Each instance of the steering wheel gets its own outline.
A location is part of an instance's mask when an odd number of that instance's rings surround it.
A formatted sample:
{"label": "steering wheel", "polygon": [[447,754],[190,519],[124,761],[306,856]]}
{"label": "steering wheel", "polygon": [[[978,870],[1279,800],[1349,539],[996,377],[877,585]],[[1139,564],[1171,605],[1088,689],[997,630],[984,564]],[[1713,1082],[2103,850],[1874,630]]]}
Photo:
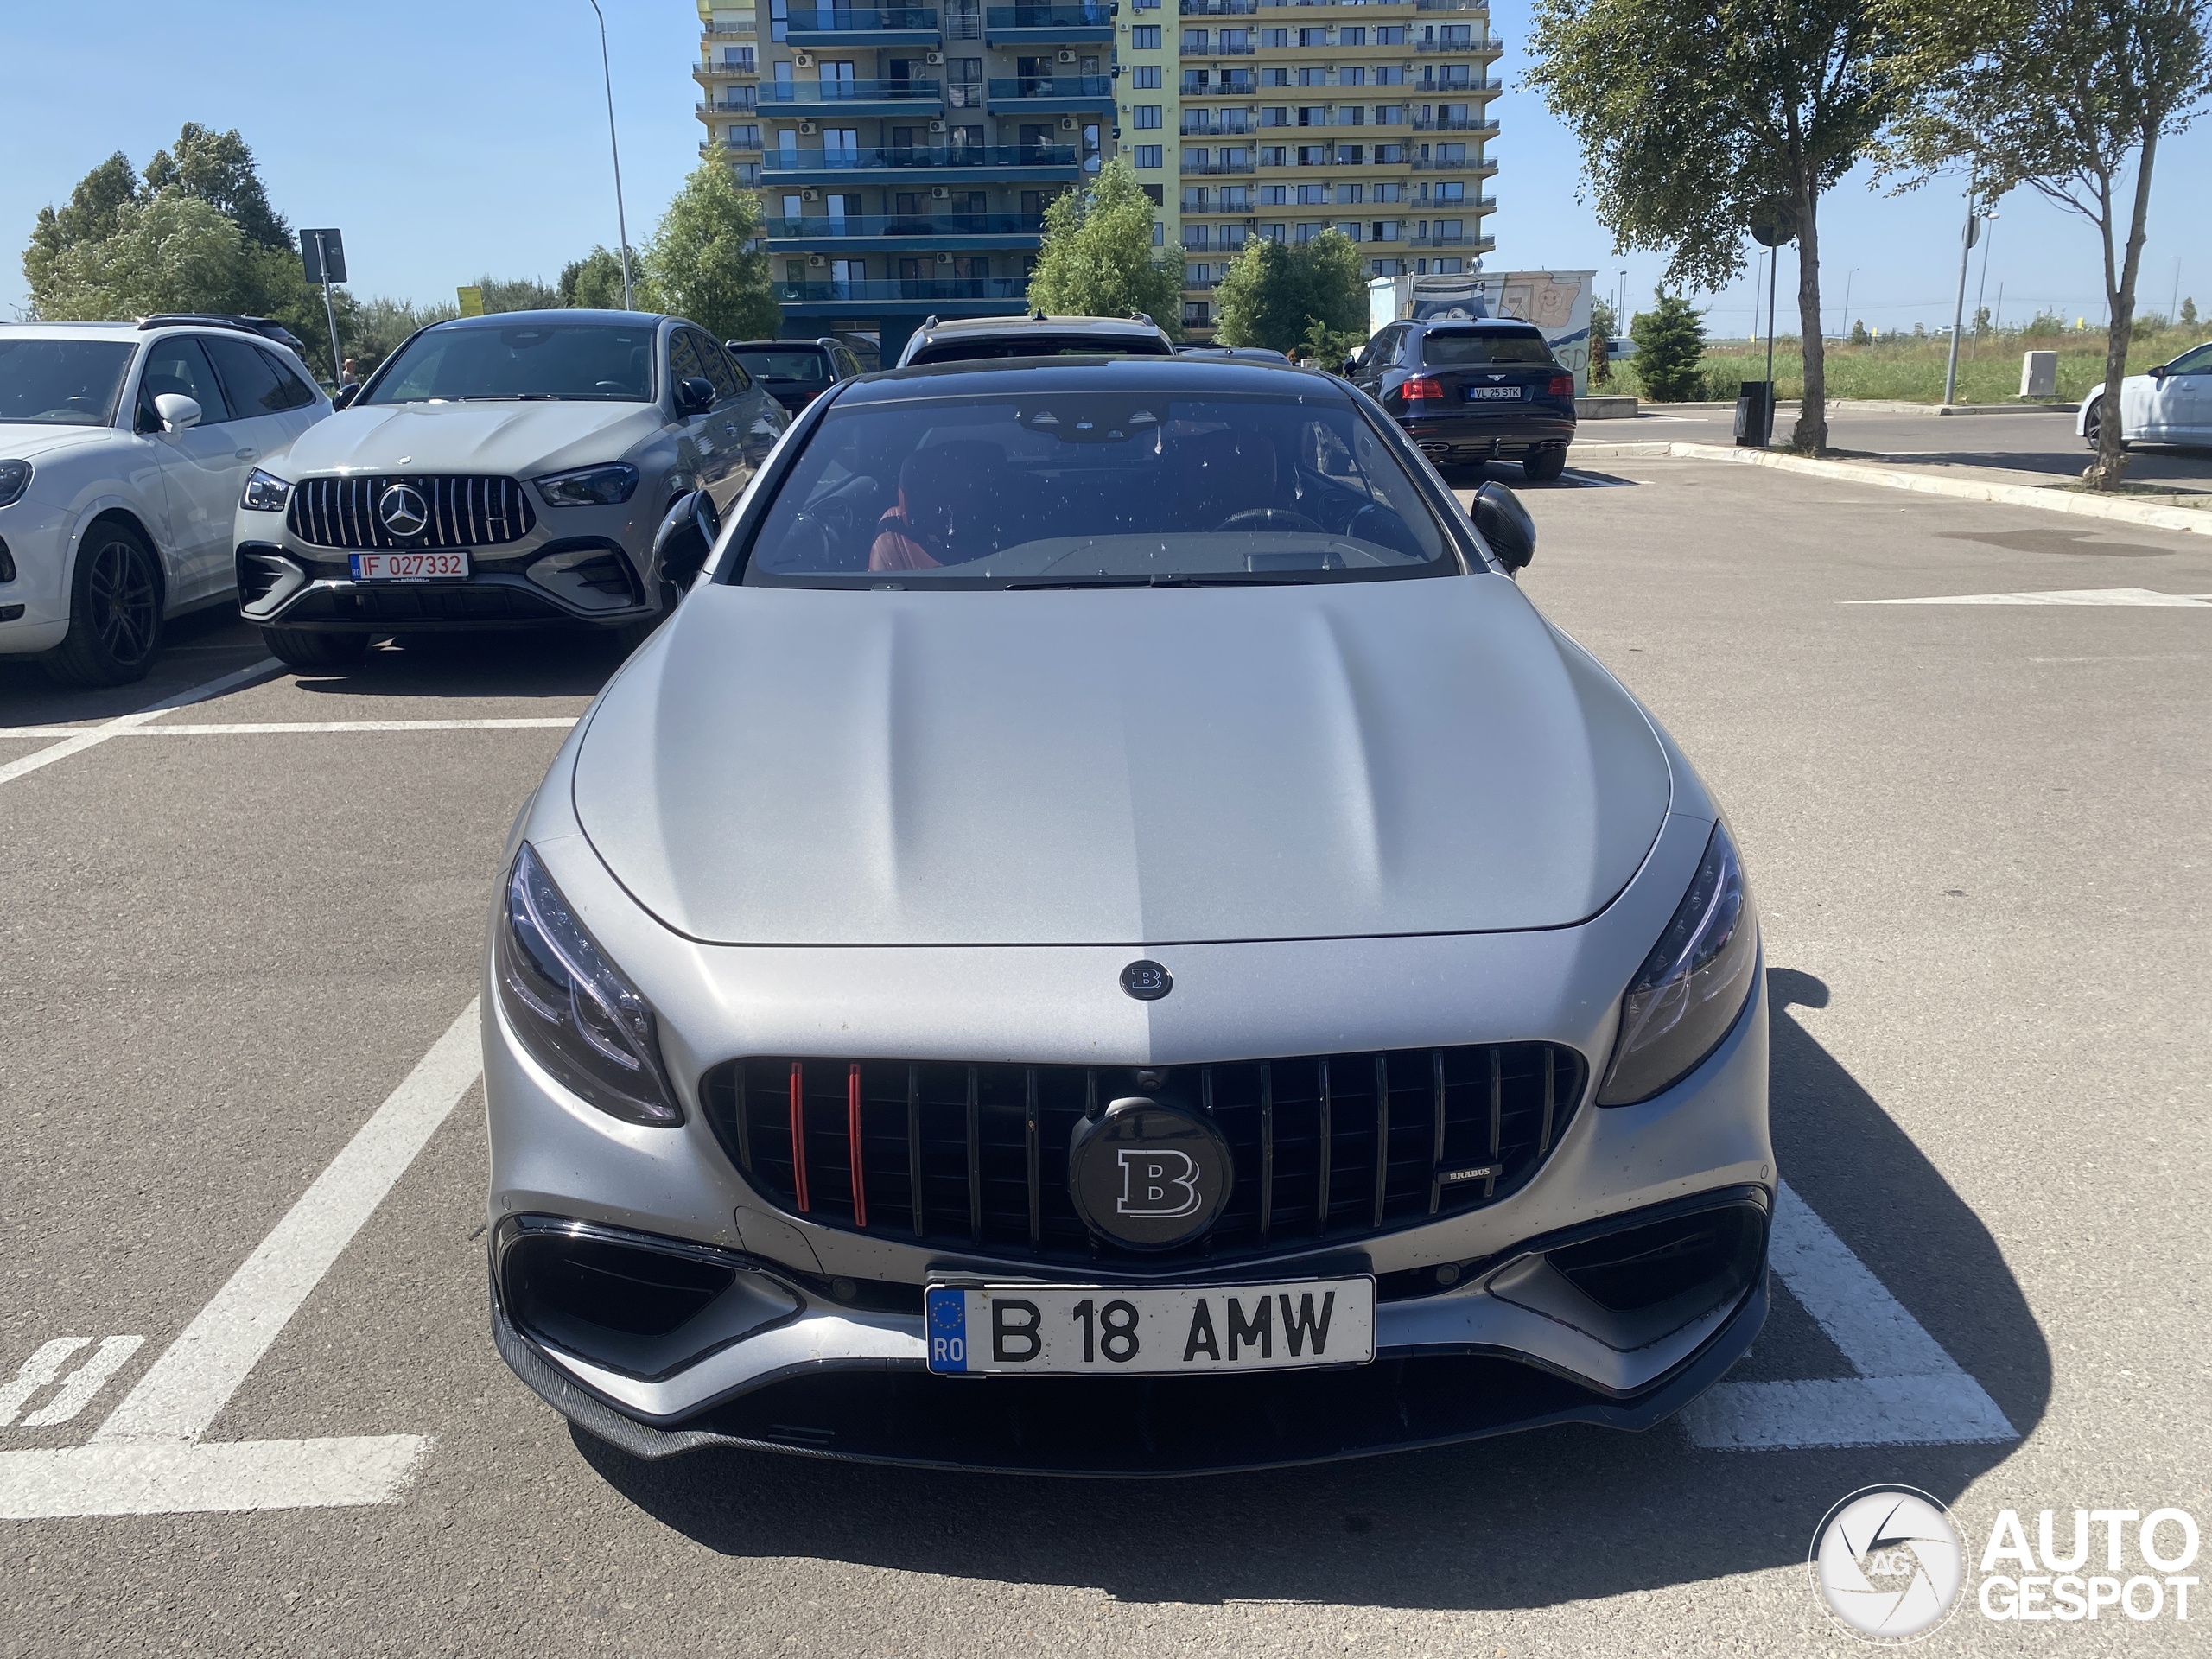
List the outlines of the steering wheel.
{"label": "steering wheel", "polygon": [[1281,508],[1255,507],[1236,512],[1213,528],[1216,533],[1238,530],[1255,531],[1285,531],[1327,534],[1325,526],[1302,513]]}

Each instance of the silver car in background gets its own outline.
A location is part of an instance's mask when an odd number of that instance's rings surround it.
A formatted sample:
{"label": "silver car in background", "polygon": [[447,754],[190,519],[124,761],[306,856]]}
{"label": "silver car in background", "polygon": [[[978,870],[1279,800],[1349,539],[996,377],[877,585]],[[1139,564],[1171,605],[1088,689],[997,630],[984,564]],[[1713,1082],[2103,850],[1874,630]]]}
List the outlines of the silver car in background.
{"label": "silver car in background", "polygon": [[705,551],[701,537],[680,538],[696,551],[689,565],[667,560],[671,505],[695,494],[708,524],[741,492],[788,423],[782,409],[705,330],[676,317],[569,310],[496,315],[437,323],[410,336],[329,419],[258,464],[236,506],[235,557],[240,608],[278,658],[299,668],[333,667],[359,661],[378,634],[582,624],[609,630],[634,645],[672,607]]}
{"label": "silver car in background", "polygon": [[1387,415],[1342,380],[1278,365],[1129,358],[981,364],[861,378],[816,401],[722,534],[708,579],[606,689],[517,821],[491,925],[484,1023],[494,1338],[518,1374],[581,1427],[644,1458],[726,1443],[880,1461],[1092,1474],[1165,1474],[1345,1458],[1571,1421],[1640,1429],[1679,1408],[1740,1357],[1764,1319],[1774,1170],[1758,932],[1738,855],[1713,801],[1647,711],[1521,593],[1534,530],[1509,493],[1490,486],[1471,522]]}

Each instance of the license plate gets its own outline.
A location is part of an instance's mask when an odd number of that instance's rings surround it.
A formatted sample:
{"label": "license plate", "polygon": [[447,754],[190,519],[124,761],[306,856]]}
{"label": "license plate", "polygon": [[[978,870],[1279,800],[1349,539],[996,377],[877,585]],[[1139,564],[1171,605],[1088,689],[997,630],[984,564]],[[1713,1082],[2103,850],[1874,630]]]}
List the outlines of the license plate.
{"label": "license plate", "polygon": [[1517,386],[1485,386],[1467,388],[1466,397],[1469,401],[1504,401],[1519,400],[1522,394],[1522,388]]}
{"label": "license plate", "polygon": [[350,556],[351,575],[356,582],[416,582],[467,578],[471,575],[467,553],[454,551],[414,551],[409,552],[357,553]]}
{"label": "license plate", "polygon": [[1360,1276],[1322,1281],[1172,1287],[1039,1286],[929,1287],[925,1294],[929,1370],[938,1374],[1104,1375],[1173,1375],[1339,1367],[1370,1363],[1374,1356],[1374,1280]]}

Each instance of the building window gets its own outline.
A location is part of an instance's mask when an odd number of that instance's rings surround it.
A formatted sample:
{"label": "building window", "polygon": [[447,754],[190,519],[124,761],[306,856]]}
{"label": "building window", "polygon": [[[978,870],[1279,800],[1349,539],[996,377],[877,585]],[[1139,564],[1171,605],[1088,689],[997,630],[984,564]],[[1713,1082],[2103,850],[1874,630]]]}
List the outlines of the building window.
{"label": "building window", "polygon": [[1206,302],[1185,301],[1183,308],[1183,321],[1186,327],[1199,327],[1209,326],[1210,308]]}
{"label": "building window", "polygon": [[1366,42],[1366,29],[1363,27],[1345,27],[1339,29],[1339,44],[1345,47],[1363,46]]}
{"label": "building window", "polygon": [[1282,127],[1289,124],[1289,110],[1284,106],[1268,106],[1259,109],[1260,127]]}
{"label": "building window", "polygon": [[1164,187],[1157,184],[1147,184],[1141,187],[1152,204],[1156,207],[1164,206]]}
{"label": "building window", "polygon": [[1404,145],[1386,143],[1376,145],[1374,159],[1377,164],[1391,164],[1402,162],[1405,160]]}
{"label": "building window", "polygon": [[1210,235],[1208,227],[1204,224],[1185,225],[1183,230],[1183,245],[1187,249],[1203,250],[1208,246]]}
{"label": "building window", "polygon": [[1181,48],[1184,53],[1206,54],[1209,49],[1209,31],[1203,29],[1186,29],[1182,31]]}
{"label": "building window", "polygon": [[1138,130],[1156,130],[1163,127],[1163,105],[1139,105],[1132,107],[1132,125]]}
{"label": "building window", "polygon": [[1258,165],[1263,167],[1283,167],[1290,164],[1287,146],[1260,146]]}
{"label": "building window", "polygon": [[1159,90],[1162,84],[1162,70],[1159,65],[1135,66],[1132,71],[1132,87],[1138,90]]}
{"label": "building window", "polygon": [[1383,105],[1375,107],[1374,115],[1375,124],[1381,125],[1402,124],[1405,120],[1404,105]]}
{"label": "building window", "polygon": [[1389,25],[1376,28],[1375,33],[1376,45],[1402,45],[1407,43],[1407,28],[1402,25]]}
{"label": "building window", "polygon": [[1319,67],[1300,67],[1297,72],[1297,84],[1303,86],[1318,86],[1328,84],[1326,69]]}
{"label": "building window", "polygon": [[1287,226],[1281,223],[1265,223],[1259,227],[1259,233],[1262,239],[1280,245],[1287,240]]}
{"label": "building window", "polygon": [[1329,188],[1325,185],[1301,185],[1295,188],[1295,201],[1301,205],[1325,205],[1328,200]]}
{"label": "building window", "polygon": [[1211,193],[1206,186],[1185,187],[1182,197],[1182,207],[1185,212],[1208,212]]}
{"label": "building window", "polygon": [[1289,200],[1289,187],[1280,184],[1260,185],[1257,188],[1257,200],[1262,206],[1286,206]]}
{"label": "building window", "polygon": [[1161,25],[1137,25],[1131,28],[1132,50],[1161,50]]}
{"label": "building window", "polygon": [[1267,28],[1261,30],[1261,43],[1263,48],[1287,48],[1289,43],[1289,30],[1282,28]]}
{"label": "building window", "polygon": [[772,41],[781,42],[787,41],[789,26],[789,0],[770,0],[771,36]]}
{"label": "building window", "polygon": [[1165,246],[1165,226],[1161,221],[1154,220],[1153,226],[1152,243],[1155,247]]}
{"label": "building window", "polygon": [[1433,199],[1441,201],[1461,201],[1465,200],[1465,185],[1462,181],[1452,181],[1439,182],[1434,188]]}
{"label": "building window", "polygon": [[[1220,227],[1220,245],[1224,249],[1233,251],[1241,247],[1247,238],[1247,232],[1243,226],[1231,224]],[[1225,267],[1223,275],[1227,275]]]}
{"label": "building window", "polygon": [[1339,70],[1338,84],[1347,86],[1360,86],[1366,84],[1366,73],[1363,67],[1350,66]]}
{"label": "building window", "polygon": [[1133,146],[1134,167],[1141,169],[1158,169],[1163,167],[1163,146],[1154,144]]}
{"label": "building window", "polygon": [[1395,202],[1402,199],[1400,184],[1394,182],[1376,182],[1370,187],[1370,200],[1376,202]]}
{"label": "building window", "polygon": [[1335,200],[1338,205],[1359,204],[1363,199],[1363,187],[1356,183],[1339,185],[1336,187]]}
{"label": "building window", "polygon": [[1386,65],[1376,67],[1376,85],[1401,86],[1407,84],[1407,73],[1405,66]]}
{"label": "building window", "polygon": [[1378,259],[1371,262],[1371,275],[1380,277],[1389,277],[1406,274],[1406,262],[1402,259]]}
{"label": "building window", "polygon": [[1260,83],[1262,86],[1274,87],[1287,86],[1291,84],[1289,70],[1286,67],[1262,67],[1260,72]]}

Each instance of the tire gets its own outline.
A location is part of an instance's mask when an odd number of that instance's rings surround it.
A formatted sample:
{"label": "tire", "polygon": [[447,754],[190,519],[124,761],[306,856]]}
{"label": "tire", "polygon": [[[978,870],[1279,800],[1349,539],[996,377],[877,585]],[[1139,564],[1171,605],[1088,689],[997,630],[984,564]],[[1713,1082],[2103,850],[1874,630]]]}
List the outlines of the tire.
{"label": "tire", "polygon": [[1536,452],[1527,456],[1522,462],[1523,474],[1526,480],[1537,482],[1554,480],[1560,477],[1565,468],[1567,453],[1564,448]]}
{"label": "tire", "polygon": [[[2102,414],[2101,399],[2099,406],[2092,410],[2086,420],[2084,435],[2087,448],[2093,453],[2099,449]],[[2120,448],[2123,454],[2132,450],[2133,443],[2123,437]]]}
{"label": "tire", "polygon": [[163,594],[160,568],[150,548],[135,531],[118,522],[105,521],[93,526],[79,550],[72,579],[69,629],[63,640],[43,662],[48,677],[67,686],[113,686],[143,679],[159,648],[162,632]]}
{"label": "tire", "polygon": [[367,632],[331,632],[293,628],[265,627],[260,631],[268,651],[289,667],[309,670],[340,668],[358,664],[365,659],[372,639]]}

